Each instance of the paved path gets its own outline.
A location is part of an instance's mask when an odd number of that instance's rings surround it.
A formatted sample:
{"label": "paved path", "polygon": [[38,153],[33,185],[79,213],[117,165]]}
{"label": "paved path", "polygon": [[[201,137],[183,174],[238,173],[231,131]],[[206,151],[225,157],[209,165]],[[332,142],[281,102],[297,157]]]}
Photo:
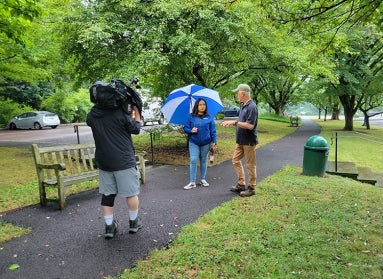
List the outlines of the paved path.
{"label": "paved path", "polygon": [[[140,199],[141,203],[139,215],[144,227],[135,235],[127,234],[128,222],[126,207],[121,198],[116,198],[116,214],[120,222],[119,231],[115,239],[106,241],[102,236],[104,225],[100,210],[100,197],[96,190],[72,196],[67,199],[67,208],[62,211],[57,210],[57,205],[53,203],[43,208],[37,205],[18,210],[2,215],[0,220],[21,226],[31,227],[33,232],[20,238],[12,240],[0,246],[0,277],[4,279],[15,278],[64,278],[73,279],[100,278],[104,276],[121,274],[125,268],[130,268],[140,259],[145,258],[152,249],[164,247],[171,241],[184,225],[194,222],[203,214],[224,202],[232,199],[235,195],[229,191],[229,187],[235,183],[235,176],[230,160],[208,168],[207,180],[211,183],[210,187],[199,187],[185,192],[182,186],[188,182],[188,166],[162,166],[149,168],[147,172],[147,183],[141,187]],[[258,182],[288,164],[302,166],[304,145],[308,137],[319,133],[320,127],[308,118],[303,120],[303,125],[292,134],[276,142],[265,146],[257,150],[257,162]],[[7,268],[14,262],[21,267],[12,271]]]}

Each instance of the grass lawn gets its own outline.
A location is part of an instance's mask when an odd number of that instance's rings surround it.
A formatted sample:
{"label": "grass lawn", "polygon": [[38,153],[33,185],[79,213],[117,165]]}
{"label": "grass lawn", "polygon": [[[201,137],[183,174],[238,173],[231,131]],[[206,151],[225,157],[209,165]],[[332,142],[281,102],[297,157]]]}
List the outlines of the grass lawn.
{"label": "grass lawn", "polygon": [[277,173],[263,180],[258,186],[256,195],[247,199],[237,197],[207,213],[194,223],[184,227],[171,245],[167,249],[153,251],[147,259],[138,262],[136,267],[126,271],[120,278],[308,278],[383,278],[383,241],[382,234],[383,212],[382,208],[383,189],[336,176],[329,176],[325,178],[303,176],[297,167],[288,166]]}
{"label": "grass lawn", "polygon": [[335,159],[335,133],[338,133],[338,161],[342,161],[353,162],[361,167],[369,167],[375,172],[383,172],[383,158],[381,150],[383,150],[383,128],[378,126],[371,126],[371,129],[369,130],[362,126],[360,122],[354,122],[354,131],[350,132],[343,131],[342,129],[344,125],[344,120],[330,120],[326,121],[320,120],[315,120],[322,128],[321,135],[327,140],[330,145],[330,149],[329,160],[334,161]]}

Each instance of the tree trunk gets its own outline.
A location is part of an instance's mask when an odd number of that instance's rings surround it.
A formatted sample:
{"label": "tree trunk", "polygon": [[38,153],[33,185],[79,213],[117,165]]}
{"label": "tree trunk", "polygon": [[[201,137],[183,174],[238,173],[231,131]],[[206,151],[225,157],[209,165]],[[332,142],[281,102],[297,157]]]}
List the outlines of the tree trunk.
{"label": "tree trunk", "polygon": [[341,95],[343,96],[339,96],[339,98],[343,106],[345,118],[345,123],[344,130],[349,131],[353,131],[353,118],[357,110],[357,106],[355,100],[356,97],[353,95]]}
{"label": "tree trunk", "polygon": [[365,117],[365,123],[367,131],[368,130],[370,130],[370,125],[369,118],[370,118],[368,115],[366,119]]}
{"label": "tree trunk", "polygon": [[366,126],[366,129],[370,129],[369,116],[367,113],[368,110],[359,109],[363,112],[364,118],[363,117],[363,122],[362,126]]}
{"label": "tree trunk", "polygon": [[280,116],[283,115],[283,111],[281,107],[282,106],[276,106],[274,109],[276,115]]}
{"label": "tree trunk", "polygon": [[340,105],[336,104],[333,106],[332,115],[331,119],[334,120],[339,120],[339,115],[340,111],[339,106]]}
{"label": "tree trunk", "polygon": [[348,111],[346,113],[346,108],[345,111],[345,123],[344,130],[349,131],[353,131],[353,114]]}

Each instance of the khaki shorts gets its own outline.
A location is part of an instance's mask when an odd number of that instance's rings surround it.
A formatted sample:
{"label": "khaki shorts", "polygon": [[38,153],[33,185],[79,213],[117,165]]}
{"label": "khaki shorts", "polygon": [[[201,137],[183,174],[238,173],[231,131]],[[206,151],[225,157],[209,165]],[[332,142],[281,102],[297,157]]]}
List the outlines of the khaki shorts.
{"label": "khaki shorts", "polygon": [[128,169],[117,171],[107,171],[99,170],[99,193],[106,195],[115,194],[119,195],[121,197],[129,197],[139,195],[140,191],[140,175],[139,171],[136,166]]}

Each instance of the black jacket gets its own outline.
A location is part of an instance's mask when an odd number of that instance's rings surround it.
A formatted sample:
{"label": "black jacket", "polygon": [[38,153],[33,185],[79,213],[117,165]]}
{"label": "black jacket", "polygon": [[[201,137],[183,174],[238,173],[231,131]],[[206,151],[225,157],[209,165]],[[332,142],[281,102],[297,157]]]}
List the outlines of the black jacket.
{"label": "black jacket", "polygon": [[96,147],[95,158],[95,162],[98,168],[105,171],[115,171],[127,169],[136,166],[135,152],[131,134],[139,134],[140,130],[141,124],[124,112],[121,108],[113,109],[98,108],[96,104],[87,115],[87,125],[91,127]]}

